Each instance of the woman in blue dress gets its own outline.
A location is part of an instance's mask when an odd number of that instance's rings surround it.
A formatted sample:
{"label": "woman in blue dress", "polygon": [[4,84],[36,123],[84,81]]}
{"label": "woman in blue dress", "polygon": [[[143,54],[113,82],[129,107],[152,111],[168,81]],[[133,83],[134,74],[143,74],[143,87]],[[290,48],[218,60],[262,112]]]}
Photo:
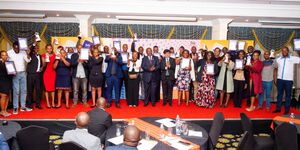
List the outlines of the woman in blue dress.
{"label": "woman in blue dress", "polygon": [[56,88],[58,91],[58,103],[56,107],[56,108],[60,108],[61,106],[61,102],[62,92],[64,92],[66,103],[66,108],[69,109],[69,94],[71,90],[71,79],[70,64],[71,59],[67,58],[67,54],[65,50],[60,50],[59,59],[56,59],[53,66],[56,71]]}

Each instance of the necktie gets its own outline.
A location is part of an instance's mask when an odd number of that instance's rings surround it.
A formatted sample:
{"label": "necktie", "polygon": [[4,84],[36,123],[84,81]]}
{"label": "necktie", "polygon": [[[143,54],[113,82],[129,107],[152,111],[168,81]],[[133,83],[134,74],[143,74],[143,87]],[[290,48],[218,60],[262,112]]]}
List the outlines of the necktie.
{"label": "necktie", "polygon": [[[166,72],[166,76],[169,76],[169,71],[167,67]],[[167,65],[169,63],[169,59],[167,57],[166,62]]]}

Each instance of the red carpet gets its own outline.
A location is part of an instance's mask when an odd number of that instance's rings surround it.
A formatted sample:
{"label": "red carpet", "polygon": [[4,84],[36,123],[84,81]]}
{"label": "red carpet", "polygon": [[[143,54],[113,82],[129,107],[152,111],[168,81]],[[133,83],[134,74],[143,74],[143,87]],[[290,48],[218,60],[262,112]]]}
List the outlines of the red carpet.
{"label": "red carpet", "polygon": [[[116,108],[114,104],[111,108],[105,109],[112,114],[113,119],[123,119],[137,117],[145,117],[154,116],[175,118],[178,113],[182,119],[212,119],[214,114],[219,111],[224,113],[225,118],[240,118],[239,114],[242,112],[246,112],[249,117],[254,118],[260,118],[269,119],[282,114],[284,110],[282,109],[282,113],[275,114],[271,112],[266,112],[266,109],[262,110],[256,110],[252,112],[248,112],[244,109],[246,108],[245,103],[243,103],[243,108],[234,108],[231,100],[229,107],[227,108],[218,108],[218,101],[214,108],[210,109],[199,107],[190,102],[190,106],[186,106],[182,102],[181,106],[177,106],[177,100],[173,100],[173,105],[171,108],[169,105],[165,106],[162,106],[162,102],[157,103],[156,107],[152,107],[151,104],[144,108],[142,100],[137,108],[132,107],[128,107],[125,100],[121,100],[121,109]],[[47,109],[45,104],[42,104],[43,110],[35,109],[30,112],[21,112],[17,115],[13,115],[4,119],[74,119],[77,113],[83,111],[88,111],[93,108],[88,108],[84,106],[80,103],[74,108],[66,109],[64,104],[61,109]],[[291,112],[294,112],[296,114],[300,114],[300,110],[291,109]],[[275,110],[275,104],[271,104],[271,111]],[[12,111],[9,112],[12,113]]]}

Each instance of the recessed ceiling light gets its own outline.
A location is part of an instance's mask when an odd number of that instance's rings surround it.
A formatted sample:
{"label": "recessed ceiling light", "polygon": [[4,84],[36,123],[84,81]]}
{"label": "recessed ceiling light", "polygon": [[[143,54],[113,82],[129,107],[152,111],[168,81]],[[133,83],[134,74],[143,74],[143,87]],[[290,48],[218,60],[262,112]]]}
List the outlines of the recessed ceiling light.
{"label": "recessed ceiling light", "polygon": [[197,19],[202,20],[204,18],[199,18]]}
{"label": "recessed ceiling light", "polygon": [[244,21],[249,22],[249,20],[247,19]]}
{"label": "recessed ceiling light", "polygon": [[61,15],[57,14],[55,15],[58,17]]}
{"label": "recessed ceiling light", "polygon": [[107,14],[107,18],[110,18],[112,16],[108,15]]}

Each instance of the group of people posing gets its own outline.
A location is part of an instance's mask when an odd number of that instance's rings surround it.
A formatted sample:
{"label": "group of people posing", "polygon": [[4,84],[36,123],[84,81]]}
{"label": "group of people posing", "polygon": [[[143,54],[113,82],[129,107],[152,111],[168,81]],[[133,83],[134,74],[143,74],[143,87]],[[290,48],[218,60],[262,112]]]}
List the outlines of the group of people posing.
{"label": "group of people posing", "polygon": [[[271,58],[268,51],[264,52],[262,61],[261,52],[250,46],[245,50],[235,51],[230,51],[225,47],[221,49],[217,48],[211,51],[200,49],[199,51],[194,45],[190,51],[181,46],[177,53],[173,47],[167,49],[160,53],[157,45],[152,48],[146,48],[145,53],[143,47],[140,47],[136,50],[133,42],[129,52],[127,43],[122,45],[122,49],[118,51],[114,47],[110,49],[108,46],[93,45],[89,47],[89,59],[83,59],[81,55],[82,45],[78,43],[75,50],[70,47],[65,49],[61,46],[53,45],[49,44],[45,46],[46,53],[42,55],[39,54],[39,48],[36,42],[28,50],[24,51],[19,49],[18,42],[14,42],[13,49],[6,51],[1,51],[0,72],[0,81],[1,115],[6,117],[12,115],[7,110],[10,93],[12,89],[13,105],[13,114],[18,114],[19,106],[19,98],[21,103],[20,111],[32,111],[34,99],[36,104],[36,108],[41,109],[41,94],[43,85],[47,108],[60,108],[62,105],[62,96],[65,96],[66,108],[75,107],[80,99],[83,104],[88,107],[95,107],[95,101],[102,96],[106,97],[108,101],[106,108],[112,107],[112,98],[114,93],[116,107],[120,109],[120,100],[121,88],[124,82],[127,103],[129,107],[136,107],[139,103],[139,94],[141,89],[144,96],[144,107],[151,103],[153,107],[160,99],[160,82],[162,86],[164,106],[168,104],[172,107],[173,93],[173,87],[176,86],[178,90],[178,105],[184,102],[187,106],[191,102],[201,107],[212,108],[216,103],[217,98],[221,99],[219,107],[226,108],[229,104],[231,97],[233,97],[234,107],[241,108],[242,99],[247,98],[247,111],[252,111],[256,109],[255,104],[255,99],[259,94],[259,102],[258,109],[262,109],[263,103],[266,96],[266,110],[270,112],[270,105],[271,93],[273,84],[277,85],[277,107],[275,113],[280,112],[283,94],[285,91],[285,113],[289,112],[293,79],[293,65],[300,62],[299,57],[289,55],[289,48],[285,46],[282,50],[282,54],[277,58]],[[8,60],[14,62],[17,74],[12,75],[8,75],[5,64]],[[92,106],[88,106],[88,92],[89,84],[91,88]],[[70,92],[72,92],[73,101],[72,106],[69,102]],[[57,92],[57,101],[55,101],[56,94]]]}

